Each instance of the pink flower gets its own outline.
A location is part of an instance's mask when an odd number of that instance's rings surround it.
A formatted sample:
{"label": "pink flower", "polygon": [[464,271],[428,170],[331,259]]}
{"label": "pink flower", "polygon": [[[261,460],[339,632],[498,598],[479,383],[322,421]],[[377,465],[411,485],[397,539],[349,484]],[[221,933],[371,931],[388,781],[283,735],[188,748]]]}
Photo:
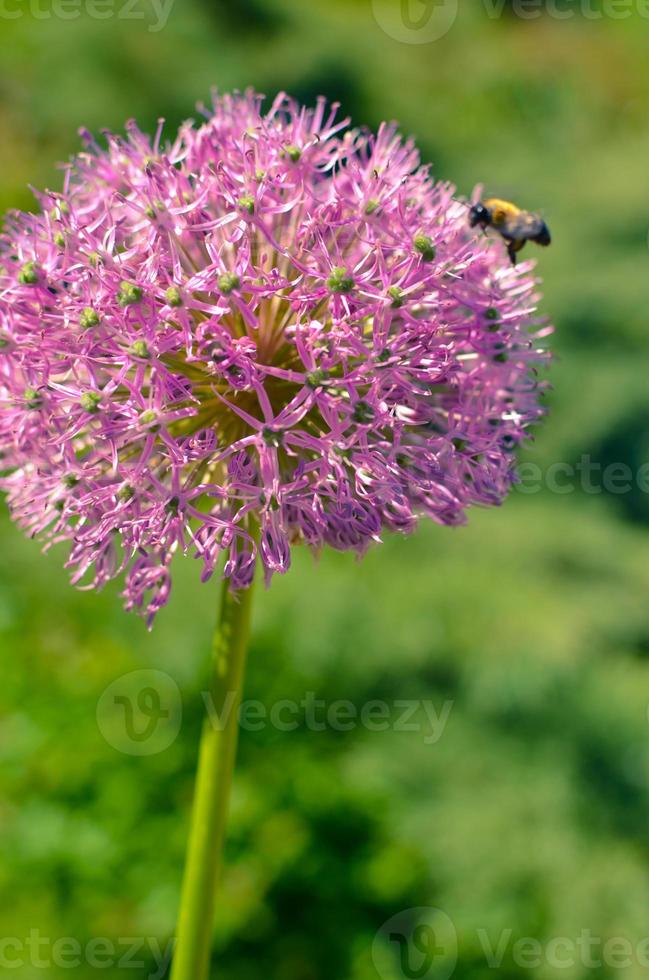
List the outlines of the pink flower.
{"label": "pink flower", "polygon": [[308,111],[282,95],[262,114],[260,95],[217,96],[203,126],[185,123],[172,144],[150,139],[129,122],[126,139],[105,133],[105,149],[84,132],[85,149],[67,168],[63,192],[38,194],[42,214],[11,214],[0,240],[0,445],[11,512],[25,530],[50,542],[69,541],[73,581],[97,588],[126,570],[126,601],[152,618],[170,594],[169,562],[177,550],[194,554],[209,578],[221,556],[233,589],[248,587],[259,559],[267,576],[288,570],[294,543],[363,551],[386,530],[411,531],[422,514],[447,525],[463,522],[468,505],[501,503],[514,478],[512,451],[541,412],[536,371],[545,359],[530,263],[511,268],[501,243],[469,230],[466,207],[449,185],[433,182],[413,146],[385,124],[375,136],[349,128],[322,99]]}

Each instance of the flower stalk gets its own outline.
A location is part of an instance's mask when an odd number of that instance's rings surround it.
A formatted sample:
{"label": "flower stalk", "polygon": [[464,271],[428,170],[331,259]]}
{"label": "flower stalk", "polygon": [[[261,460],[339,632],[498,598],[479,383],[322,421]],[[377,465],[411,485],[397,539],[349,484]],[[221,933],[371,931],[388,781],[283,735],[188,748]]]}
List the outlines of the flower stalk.
{"label": "flower stalk", "polygon": [[204,722],[200,746],[197,776],[186,861],[181,897],[174,960],[170,980],[208,980],[210,953],[213,930],[215,902],[236,752],[239,708],[241,700],[250,627],[253,587],[232,593],[226,580],[223,585],[220,616],[214,637],[212,674],[209,689],[213,710]]}

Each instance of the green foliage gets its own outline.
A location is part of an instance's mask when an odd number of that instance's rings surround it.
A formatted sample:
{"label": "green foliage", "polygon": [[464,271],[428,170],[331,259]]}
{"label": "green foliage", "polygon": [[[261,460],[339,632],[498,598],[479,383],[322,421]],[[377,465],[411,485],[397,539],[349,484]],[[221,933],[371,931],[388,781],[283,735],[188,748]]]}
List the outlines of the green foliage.
{"label": "green foliage", "polygon": [[[516,492],[501,512],[475,513],[467,529],[422,528],[412,539],[391,539],[360,563],[346,555],[298,556],[291,574],[259,593],[246,696],[270,708],[282,699],[349,700],[355,706],[411,699],[453,704],[441,737],[431,743],[420,712],[418,731],[312,730],[302,710],[296,730],[243,730],[215,947],[222,976],[292,980],[376,980],[371,944],[382,922],[403,909],[434,904],[452,917],[459,936],[458,978],[491,977],[476,930],[485,929],[495,945],[503,929],[544,942],[555,936],[646,937],[648,821],[649,542],[647,492],[587,492],[582,483],[553,494],[544,479],[538,493]],[[556,241],[538,255],[546,286],[545,306],[558,324],[550,419],[523,457],[541,468],[582,459],[641,466],[647,459],[646,262],[649,219],[643,194],[649,141],[645,112],[649,94],[646,20],[489,19],[482,4],[464,5],[447,37],[421,46],[398,43],[380,31],[368,2],[249,0],[243,5],[182,0],[157,33],[144,21],[0,19],[1,209],[31,206],[26,184],[59,186],[52,162],[75,152],[77,126],[118,128],[132,114],[151,129],[162,112],[174,127],[214,85],[338,98],[359,124],[396,117],[417,139],[437,173],[469,193],[475,183],[545,213]],[[96,937],[154,936],[163,946],[173,933],[217,588],[199,585],[193,564],[179,564],[174,597],[149,636],[139,621],[122,613],[116,588],[97,596],[69,588],[57,553],[44,557],[5,520],[0,529],[0,737],[3,936]],[[95,716],[100,694],[119,676],[145,667],[167,672],[179,686],[184,711],[180,734],[163,753],[141,757],[121,754],[104,740]],[[500,972],[507,978],[592,975],[594,970],[526,970],[506,952]],[[127,975],[145,978],[156,970],[150,953],[146,964]],[[27,980],[44,972],[28,965],[13,974]],[[52,980],[71,976],[70,969],[51,967]],[[635,962],[625,976],[636,979],[644,970]],[[100,972],[110,980],[124,972],[110,967]],[[71,975],[95,976],[87,965]]]}

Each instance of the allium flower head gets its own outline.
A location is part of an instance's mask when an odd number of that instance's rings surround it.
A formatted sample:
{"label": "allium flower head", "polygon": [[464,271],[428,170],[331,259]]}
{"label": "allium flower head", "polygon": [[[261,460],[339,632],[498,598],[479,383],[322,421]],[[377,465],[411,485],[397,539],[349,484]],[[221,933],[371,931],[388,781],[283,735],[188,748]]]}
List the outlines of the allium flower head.
{"label": "allium flower head", "polygon": [[66,169],[63,193],[38,193],[41,214],[13,213],[0,239],[0,445],[10,508],[23,529],[50,542],[69,541],[74,583],[97,587],[126,570],[125,600],[151,618],[169,596],[171,559],[176,551],[194,553],[209,578],[223,554],[224,573],[235,590],[250,585],[257,560],[267,576],[288,570],[294,543],[363,551],[386,530],[411,531],[422,514],[447,525],[462,522],[468,505],[501,503],[514,477],[512,452],[541,411],[536,370],[546,355],[538,349],[535,283],[528,264],[511,268],[501,244],[468,229],[467,208],[448,184],[434,183],[411,143],[384,124],[376,136],[348,127],[322,99],[308,111],[282,95],[263,113],[261,96],[216,96],[203,124],[185,123],[172,144],[149,138],[129,122],[126,139],[106,132],[103,146],[82,131],[85,148]]}

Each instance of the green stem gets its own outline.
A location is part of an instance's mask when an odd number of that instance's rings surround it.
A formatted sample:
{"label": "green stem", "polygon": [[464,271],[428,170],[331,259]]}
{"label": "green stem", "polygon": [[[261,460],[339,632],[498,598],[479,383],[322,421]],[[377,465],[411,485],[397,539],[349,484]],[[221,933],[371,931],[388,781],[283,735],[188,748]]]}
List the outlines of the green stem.
{"label": "green stem", "polygon": [[220,619],[213,640],[213,670],[210,685],[211,709],[204,722],[200,747],[195,794],[182,890],[175,953],[170,980],[208,980],[214,918],[214,906],[236,750],[239,708],[241,699],[252,602],[252,586],[234,595],[229,592],[227,580],[223,588]]}

